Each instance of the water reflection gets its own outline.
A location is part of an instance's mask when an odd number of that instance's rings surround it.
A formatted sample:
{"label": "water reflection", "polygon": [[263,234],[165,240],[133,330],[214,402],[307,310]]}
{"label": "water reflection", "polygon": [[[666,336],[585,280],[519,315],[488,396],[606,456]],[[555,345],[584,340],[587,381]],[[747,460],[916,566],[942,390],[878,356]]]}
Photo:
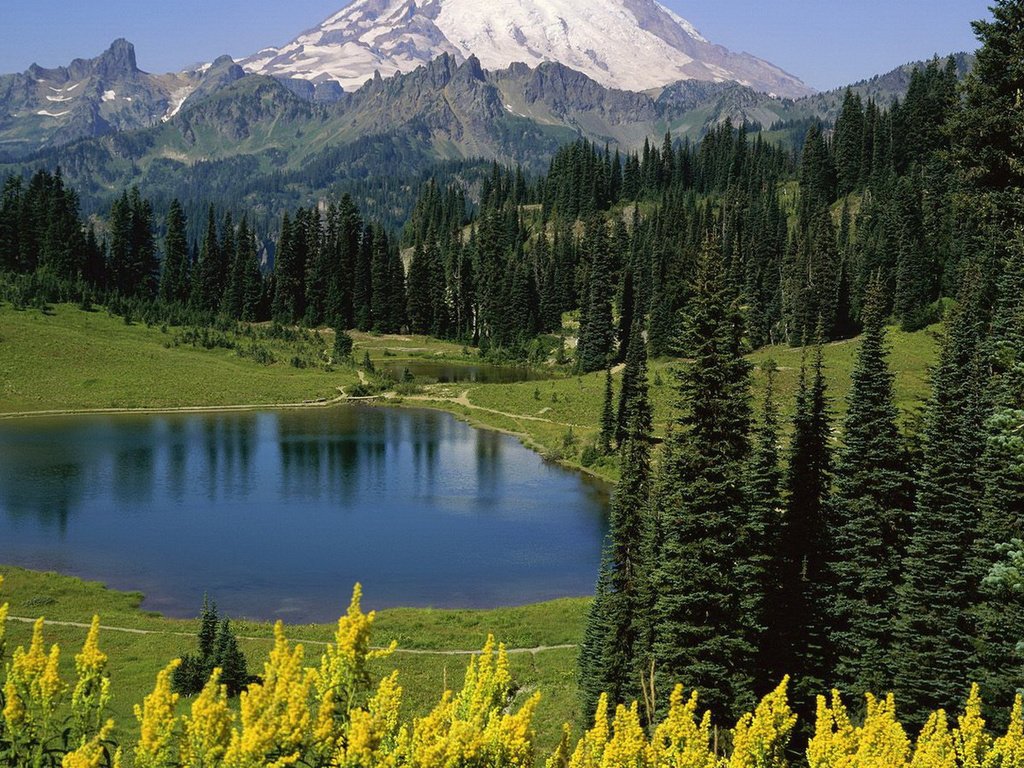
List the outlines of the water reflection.
{"label": "water reflection", "polygon": [[473,429],[442,413],[370,408],[339,408],[316,411],[188,415],[95,417],[0,422],[0,562],[67,572],[148,593],[147,605],[174,615],[191,615],[207,590],[234,615],[295,620],[330,620],[339,613],[355,580],[365,583],[370,605],[494,606],[591,592],[605,529],[606,498],[602,489],[546,463],[508,436]]}

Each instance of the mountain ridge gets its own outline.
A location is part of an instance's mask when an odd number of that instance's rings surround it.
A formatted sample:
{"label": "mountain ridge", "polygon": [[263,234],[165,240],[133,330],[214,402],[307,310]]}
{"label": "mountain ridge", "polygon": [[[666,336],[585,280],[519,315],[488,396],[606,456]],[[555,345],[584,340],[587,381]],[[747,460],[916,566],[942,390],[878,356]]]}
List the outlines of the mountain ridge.
{"label": "mountain ridge", "polygon": [[484,5],[475,0],[358,0],[280,48],[269,47],[241,61],[250,73],[309,80],[315,83],[335,80],[350,90],[359,88],[377,72],[386,77],[407,73],[445,53],[461,62],[475,55],[487,70],[502,69],[518,62],[534,67],[546,61],[561,63],[585,74],[605,87],[641,91],[688,79],[718,82],[733,81],[763,92],[785,97],[805,96],[815,92],[794,76],[770,63],[746,53],[734,53],[705,39],[691,23],[654,0],[591,0],[584,6],[575,0],[504,0],[499,4]]}

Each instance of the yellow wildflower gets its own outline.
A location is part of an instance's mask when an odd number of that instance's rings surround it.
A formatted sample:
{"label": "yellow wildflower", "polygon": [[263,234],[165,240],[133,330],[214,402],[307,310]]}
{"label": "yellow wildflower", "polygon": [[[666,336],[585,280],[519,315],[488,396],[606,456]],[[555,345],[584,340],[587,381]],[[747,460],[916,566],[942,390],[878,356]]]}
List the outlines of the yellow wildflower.
{"label": "yellow wildflower", "polygon": [[665,718],[656,728],[651,742],[652,764],[658,766],[672,766],[676,768],[714,768],[718,762],[712,748],[711,721],[710,711],[703,713],[699,723],[697,719],[698,695],[695,690],[688,698],[684,698],[684,688],[679,684],[671,693],[669,710]]}
{"label": "yellow wildflower", "polygon": [[864,724],[858,731],[859,743],[853,764],[859,768],[890,768],[904,765],[909,755],[910,746],[905,731],[896,718],[894,695],[890,694],[883,700],[878,699],[871,694],[867,694],[866,714]]}
{"label": "yellow wildflower", "polygon": [[184,768],[213,768],[221,763],[230,740],[234,715],[228,704],[226,687],[220,683],[221,669],[215,668],[209,680],[199,695],[192,704],[190,715],[184,719],[180,751],[180,765]]}
{"label": "yellow wildflower", "polygon": [[104,768],[106,755],[104,749],[104,744],[109,738],[114,726],[113,720],[108,720],[95,736],[84,742],[79,748],[66,754],[62,760],[62,768]]}
{"label": "yellow wildflower", "polygon": [[594,719],[594,726],[584,734],[569,762],[570,768],[597,768],[602,764],[603,756],[609,740],[609,700],[607,694],[602,694],[598,701]]}
{"label": "yellow wildflower", "polygon": [[558,746],[555,751],[546,762],[545,768],[568,768],[570,747],[571,730],[569,724],[563,724],[562,736]]}
{"label": "yellow wildflower", "polygon": [[981,713],[982,705],[979,686],[973,683],[964,713],[958,719],[959,726],[954,732],[953,737],[956,754],[962,768],[982,768],[985,758],[992,744],[992,740],[986,730],[986,725]]}
{"label": "yellow wildflower", "polygon": [[788,705],[787,689],[789,681],[787,676],[780,685],[760,702],[753,713],[745,715],[739,722],[734,732],[732,756],[728,763],[729,768],[781,768],[786,765],[785,752],[797,718]]}
{"label": "yellow wildflower", "polygon": [[174,743],[176,721],[175,708],[179,698],[178,694],[172,692],[171,680],[174,670],[181,664],[180,660],[174,660],[166,668],[159,672],[153,692],[146,696],[142,706],[136,705],[134,709],[136,717],[140,725],[140,737],[135,749],[135,768],[162,768],[172,762],[175,756]]}
{"label": "yellow wildflower", "polygon": [[985,768],[1024,768],[1024,701],[1020,695],[1016,695],[1010,721],[1006,734],[996,740],[989,751],[985,764]]}
{"label": "yellow wildflower", "polygon": [[809,768],[844,768],[850,765],[850,761],[857,750],[858,736],[850,721],[847,710],[838,691],[833,690],[831,694],[831,708],[822,696],[817,697],[817,711],[815,733],[808,745],[807,752]]}
{"label": "yellow wildflower", "polygon": [[916,744],[910,768],[957,768],[957,764],[952,735],[949,728],[946,714],[944,710],[939,710],[931,715],[919,735]]}
{"label": "yellow wildflower", "polygon": [[643,768],[647,763],[648,748],[646,735],[641,725],[638,710],[638,705],[636,701],[628,708],[618,705],[612,727],[613,735],[605,746],[600,765],[604,768]]}
{"label": "yellow wildflower", "polygon": [[98,640],[99,632],[99,617],[95,615],[81,653],[75,656],[77,682],[72,695],[72,710],[78,734],[82,739],[89,739],[100,729],[102,713],[110,700],[109,678],[105,675],[108,658],[99,648]]}
{"label": "yellow wildflower", "polygon": [[334,645],[329,645],[322,657],[317,682],[319,709],[315,729],[318,748],[325,754],[334,752],[341,740],[352,710],[362,705],[369,693],[371,680],[368,662],[390,655],[397,646],[394,642],[388,649],[375,651],[370,649],[371,633],[376,613],[364,614],[361,609],[362,587],[356,583],[347,613],[339,619]]}
{"label": "yellow wildflower", "polygon": [[250,685],[247,691],[242,693],[240,701],[240,728],[234,729],[224,762],[233,768],[247,768],[254,766],[278,768],[295,764],[312,744],[312,730],[314,723],[312,708],[315,699],[317,676],[316,670],[303,668],[304,651],[300,644],[292,648],[284,636],[283,624],[279,621],[274,628],[275,644],[265,665],[262,684]]}

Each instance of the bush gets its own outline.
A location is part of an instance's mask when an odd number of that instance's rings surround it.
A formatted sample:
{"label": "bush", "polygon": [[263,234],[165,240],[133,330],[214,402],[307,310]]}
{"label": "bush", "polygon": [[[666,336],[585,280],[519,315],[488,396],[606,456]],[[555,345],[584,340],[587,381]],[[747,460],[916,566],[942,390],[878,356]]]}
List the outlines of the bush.
{"label": "bush", "polygon": [[600,457],[600,454],[596,445],[592,444],[588,444],[584,449],[581,455],[580,460],[581,465],[586,468],[590,468],[597,462]]}
{"label": "bush", "polygon": [[335,338],[333,350],[334,360],[338,362],[350,360],[353,352],[354,342],[351,336],[345,331],[338,330],[335,334]]}

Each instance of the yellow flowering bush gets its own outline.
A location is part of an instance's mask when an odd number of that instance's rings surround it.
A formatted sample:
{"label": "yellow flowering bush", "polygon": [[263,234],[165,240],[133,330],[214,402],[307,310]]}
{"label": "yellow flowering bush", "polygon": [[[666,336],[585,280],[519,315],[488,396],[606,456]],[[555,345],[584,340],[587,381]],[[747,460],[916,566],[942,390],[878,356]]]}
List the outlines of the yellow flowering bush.
{"label": "yellow flowering bush", "polygon": [[142,704],[134,707],[135,714],[140,726],[140,735],[134,751],[134,760],[135,768],[168,768],[173,765],[177,754],[175,746],[177,720],[175,709],[180,696],[172,691],[172,678],[174,671],[180,664],[180,660],[174,660],[158,674],[153,692],[146,696]]}
{"label": "yellow flowering bush", "polygon": [[[3,665],[5,656],[6,646],[6,624],[9,611],[9,604],[5,603],[0,604],[0,668]],[[0,589],[2,589],[4,579],[0,574]]]}
{"label": "yellow flowering bush", "polygon": [[222,765],[230,738],[235,715],[228,705],[226,686],[220,683],[221,669],[215,668],[207,684],[191,705],[190,714],[183,718],[181,729],[180,754],[180,764],[182,768],[216,768]]}
{"label": "yellow flowering bush", "polygon": [[496,652],[494,638],[489,637],[482,653],[469,663],[463,688],[458,695],[446,692],[437,706],[425,717],[415,720],[411,727],[403,728],[398,737],[395,749],[387,764],[420,768],[488,768],[493,765],[508,768],[527,768],[534,763],[532,717],[540,698],[539,693],[532,696],[517,713],[507,711],[512,688],[505,648],[499,645]]}
{"label": "yellow flowering bush", "polygon": [[108,658],[99,648],[99,617],[95,616],[81,652],[75,656],[75,665],[77,676],[77,681],[72,694],[72,709],[75,733],[83,743],[88,741],[98,734],[103,726],[103,713],[110,700],[110,680],[106,673]]}
{"label": "yellow flowering bush", "polygon": [[[129,749],[135,768],[442,768],[532,768],[536,764],[533,719],[541,694],[531,695],[517,710],[507,651],[490,636],[481,653],[471,657],[462,689],[446,692],[428,714],[403,725],[400,719],[403,692],[396,671],[372,687],[368,663],[396,649],[373,650],[370,639],[375,614],[363,614],[359,586],[318,666],[306,667],[303,646],[290,644],[280,623],[274,629],[274,645],[260,677],[240,698],[237,713],[231,706],[218,668],[185,714],[178,714],[180,702],[171,685],[177,659],[159,673],[153,690],[135,710],[140,732]],[[698,694],[676,686],[663,719],[650,730],[642,722],[637,702],[612,708],[606,695],[600,698],[593,724],[574,745],[568,725],[556,750],[545,762],[546,768],[788,768],[787,748],[797,720],[787,701],[788,678],[719,741],[709,712],[700,712]],[[0,768],[121,768],[121,752],[109,741],[115,723],[101,719],[111,696],[107,657],[99,648],[99,619],[94,617],[81,652],[75,656],[76,680],[72,688],[59,675],[60,649],[45,650],[42,619],[35,623],[28,648],[17,648],[6,665],[0,719]],[[895,698],[866,695],[865,716],[854,723],[838,692],[818,699],[815,728],[806,753],[809,768],[1024,768],[1024,698],[1016,699],[1005,735],[992,736],[983,718],[980,690],[975,685],[954,728],[944,710],[933,713],[913,744],[897,718]],[[8,610],[0,607],[0,643]]]}
{"label": "yellow flowering bush", "polygon": [[120,752],[115,752],[112,763],[109,759],[109,754],[106,746],[114,727],[114,721],[109,719],[93,737],[85,741],[75,750],[64,755],[61,764],[61,768],[105,768],[108,764],[112,764],[113,768],[120,768],[121,759]]}
{"label": "yellow flowering bush", "polygon": [[312,744],[313,708],[315,699],[317,671],[303,667],[304,651],[301,645],[291,646],[285,638],[282,622],[278,622],[274,628],[275,644],[265,665],[261,683],[252,685],[241,694],[239,726],[233,730],[224,763],[231,768],[280,768],[297,763]]}
{"label": "yellow flowering bush", "polygon": [[60,730],[58,712],[67,687],[59,674],[60,648],[54,644],[47,653],[44,646],[44,620],[41,618],[34,623],[32,639],[28,650],[21,647],[16,649],[7,668],[4,689],[5,706],[2,713],[5,735],[10,743],[10,750],[16,761],[21,760],[24,765],[39,764],[47,745]]}
{"label": "yellow flowering bush", "polygon": [[704,712],[698,721],[698,695],[695,690],[687,699],[683,686],[678,685],[671,694],[669,711],[664,719],[656,728],[651,742],[652,754],[651,764],[660,768],[715,768],[718,762],[713,750],[713,741],[710,712]]}

